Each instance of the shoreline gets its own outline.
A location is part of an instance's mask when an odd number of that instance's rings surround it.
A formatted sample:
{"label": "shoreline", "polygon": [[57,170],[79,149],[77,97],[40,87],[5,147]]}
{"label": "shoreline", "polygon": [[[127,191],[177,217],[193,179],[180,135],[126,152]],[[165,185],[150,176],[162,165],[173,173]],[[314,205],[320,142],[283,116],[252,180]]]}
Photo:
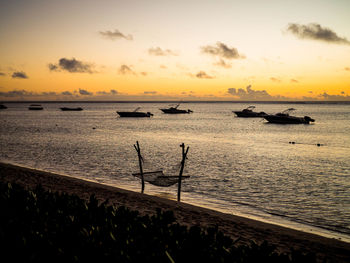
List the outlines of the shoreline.
{"label": "shoreline", "polygon": [[16,183],[23,186],[28,189],[32,189],[41,184],[43,189],[77,195],[81,198],[88,199],[92,193],[101,201],[108,199],[109,203],[118,206],[124,206],[137,211],[142,215],[151,215],[155,213],[157,208],[173,211],[177,222],[185,226],[199,225],[204,228],[217,225],[220,231],[229,236],[234,240],[240,238],[239,244],[247,244],[251,241],[258,243],[265,241],[272,245],[275,245],[278,251],[282,253],[289,253],[291,249],[295,249],[316,254],[319,259],[326,258],[330,259],[330,262],[350,262],[350,243],[305,232],[244,217],[220,212],[206,208],[149,195],[135,192],[68,176],[23,167],[5,163],[0,163],[0,180],[4,182]]}

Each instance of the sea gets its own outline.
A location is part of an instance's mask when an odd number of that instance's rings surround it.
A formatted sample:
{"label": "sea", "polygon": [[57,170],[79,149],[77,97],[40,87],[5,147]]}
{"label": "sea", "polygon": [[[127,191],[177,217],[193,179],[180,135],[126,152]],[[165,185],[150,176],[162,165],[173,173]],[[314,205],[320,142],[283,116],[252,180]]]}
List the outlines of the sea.
{"label": "sea", "polygon": [[[162,170],[166,176],[178,176],[182,155],[181,143],[189,147],[183,175],[191,177],[182,181],[181,201],[230,214],[238,215],[350,242],[350,103],[244,102],[182,102],[178,109],[191,109],[194,113],[174,115],[165,114],[159,109],[171,107],[171,102],[42,102],[43,111],[28,111],[29,102],[5,103],[8,108],[0,111],[0,161],[80,178],[137,192],[141,191],[141,180],[131,174],[139,172],[138,156],[134,146],[138,142],[140,146],[144,172]],[[277,113],[289,108],[295,108],[294,116],[309,116],[316,121],[310,124],[271,124],[262,118],[237,118],[233,111],[241,110],[253,104],[258,112]],[[146,183],[144,193],[176,200],[178,186],[160,187]],[[132,111],[141,106],[141,111],[154,113],[151,118],[120,118],[116,111]],[[84,111],[61,111],[59,107],[82,107]]]}

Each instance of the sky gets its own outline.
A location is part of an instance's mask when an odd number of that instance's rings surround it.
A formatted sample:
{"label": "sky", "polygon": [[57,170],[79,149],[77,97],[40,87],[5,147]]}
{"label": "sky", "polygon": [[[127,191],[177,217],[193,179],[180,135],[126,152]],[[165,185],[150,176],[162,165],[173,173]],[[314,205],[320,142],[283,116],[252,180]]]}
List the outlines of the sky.
{"label": "sky", "polygon": [[99,0],[0,0],[0,101],[21,100],[51,100],[55,101],[84,100],[163,100],[186,101],[204,100],[227,101],[329,100],[350,101],[350,1],[346,0],[244,0],[176,0]]}

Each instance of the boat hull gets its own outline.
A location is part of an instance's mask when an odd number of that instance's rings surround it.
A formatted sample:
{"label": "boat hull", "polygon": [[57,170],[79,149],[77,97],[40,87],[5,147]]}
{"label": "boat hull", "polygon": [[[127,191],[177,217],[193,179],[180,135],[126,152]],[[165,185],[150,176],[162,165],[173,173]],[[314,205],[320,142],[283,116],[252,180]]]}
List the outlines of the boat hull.
{"label": "boat hull", "polygon": [[160,109],[163,113],[170,114],[188,114],[192,112],[193,111],[188,110],[184,110],[172,109]]}
{"label": "boat hull", "polygon": [[270,123],[285,124],[310,124],[310,122],[314,122],[314,120],[307,116],[303,117],[287,116],[286,116],[267,115],[263,117]]}
{"label": "boat hull", "polygon": [[138,118],[143,117],[150,117],[154,115],[149,112],[145,113],[146,112],[123,112],[117,111],[118,115],[121,117],[134,117]]}
{"label": "boat hull", "polygon": [[81,111],[84,110],[80,107],[75,108],[61,107],[63,108],[59,108],[63,111]]}
{"label": "boat hull", "polygon": [[233,113],[235,113],[237,117],[250,118],[261,118],[267,115],[266,113],[262,112],[249,112],[237,111],[233,111]]}

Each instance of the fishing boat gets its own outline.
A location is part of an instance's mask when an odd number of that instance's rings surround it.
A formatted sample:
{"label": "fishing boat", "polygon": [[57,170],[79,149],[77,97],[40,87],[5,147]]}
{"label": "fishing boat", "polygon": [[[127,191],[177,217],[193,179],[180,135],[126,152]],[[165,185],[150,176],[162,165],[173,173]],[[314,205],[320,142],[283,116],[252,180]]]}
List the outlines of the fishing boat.
{"label": "fishing boat", "polygon": [[252,117],[263,117],[267,115],[265,112],[255,112],[252,110],[256,107],[254,106],[250,106],[240,111],[233,111],[233,113],[235,113],[237,117],[251,118]]}
{"label": "fishing boat", "polygon": [[290,114],[291,112],[297,110],[293,108],[290,108],[276,114],[267,115],[263,117],[270,123],[285,124],[310,124],[310,122],[314,122],[315,120],[308,116],[301,117],[291,116]]}
{"label": "fishing boat", "polygon": [[31,104],[28,108],[28,110],[43,110],[43,107],[39,104]]}
{"label": "fishing boat", "polygon": [[117,113],[118,113],[120,117],[149,117],[153,116],[153,114],[149,112],[139,112],[140,107],[137,108],[133,111],[117,111]]}
{"label": "fishing boat", "polygon": [[63,111],[82,111],[83,109],[84,108],[78,107],[74,108],[66,107],[61,107],[60,109]]}
{"label": "fishing boat", "polygon": [[186,114],[193,113],[193,111],[189,109],[185,110],[178,109],[178,108],[180,104],[178,104],[174,107],[167,108],[161,109],[160,109],[163,113],[170,114]]}

